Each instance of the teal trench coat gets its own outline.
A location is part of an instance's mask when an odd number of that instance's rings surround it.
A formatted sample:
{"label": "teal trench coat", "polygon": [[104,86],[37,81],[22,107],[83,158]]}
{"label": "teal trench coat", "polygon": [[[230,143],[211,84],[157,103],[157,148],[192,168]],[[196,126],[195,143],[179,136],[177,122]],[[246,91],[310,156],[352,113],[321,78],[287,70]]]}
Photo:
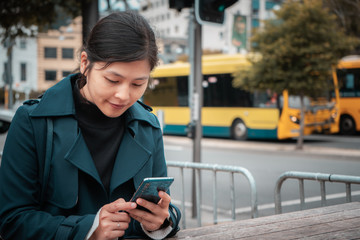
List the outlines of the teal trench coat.
{"label": "teal trench coat", "polygon": [[[72,93],[72,82],[76,75],[70,75],[45,92],[40,102],[36,100],[29,100],[17,110],[10,127],[4,148],[0,171],[0,234],[5,239],[58,239],[63,236],[67,239],[84,239],[93,223],[96,213],[102,206],[119,198],[123,198],[128,201],[144,177],[158,177],[167,175],[166,165],[164,155],[162,135],[158,120],[143,104],[137,102],[125,112],[126,128],[115,162],[112,174],[109,193],[105,190],[75,118],[75,110]],[[40,197],[43,184],[43,176],[47,137],[46,118],[51,118],[53,123],[53,133],[50,172],[46,186],[44,197]],[[133,219],[124,237],[134,238],[145,236],[138,222]],[[179,217],[172,211],[177,210],[172,204],[169,209],[171,219],[173,223],[173,230],[169,235],[174,235],[178,230]]]}

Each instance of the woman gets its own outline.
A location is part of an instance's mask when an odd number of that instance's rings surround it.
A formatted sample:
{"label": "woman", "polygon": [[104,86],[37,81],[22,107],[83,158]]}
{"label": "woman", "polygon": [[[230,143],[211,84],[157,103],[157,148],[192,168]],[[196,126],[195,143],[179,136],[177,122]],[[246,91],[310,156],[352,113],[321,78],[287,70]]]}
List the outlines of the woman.
{"label": "woman", "polygon": [[[157,63],[158,50],[153,32],[148,24],[140,15],[130,12],[123,12],[109,15],[98,22],[93,28],[81,53],[80,73],[69,76],[45,92],[40,101],[31,99],[18,109],[13,119],[4,148],[0,172],[0,234],[5,239],[95,239],[138,238],[147,237],[158,239],[173,235],[178,231],[179,211],[170,203],[171,199],[167,192],[159,192],[160,201],[157,205],[140,198],[134,203],[128,201],[144,177],[158,177],[167,175],[161,130],[157,118],[150,112],[150,108],[138,101],[144,93],[149,83],[150,73]],[[137,209],[137,205],[144,207],[150,212]]]}

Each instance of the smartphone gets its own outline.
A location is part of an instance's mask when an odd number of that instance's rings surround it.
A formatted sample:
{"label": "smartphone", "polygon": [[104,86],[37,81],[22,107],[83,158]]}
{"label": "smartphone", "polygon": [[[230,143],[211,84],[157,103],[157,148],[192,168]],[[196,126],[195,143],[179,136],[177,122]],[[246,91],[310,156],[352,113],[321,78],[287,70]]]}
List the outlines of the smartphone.
{"label": "smartphone", "polygon": [[[169,188],[172,183],[173,183],[174,179],[173,177],[152,177],[150,178],[144,178],[142,182],[132,197],[130,201],[135,202],[137,198],[141,198],[154,203],[156,204],[159,202],[160,198],[158,195],[158,191],[162,191],[166,192]],[[148,211],[147,209],[140,206],[136,207],[142,210]]]}

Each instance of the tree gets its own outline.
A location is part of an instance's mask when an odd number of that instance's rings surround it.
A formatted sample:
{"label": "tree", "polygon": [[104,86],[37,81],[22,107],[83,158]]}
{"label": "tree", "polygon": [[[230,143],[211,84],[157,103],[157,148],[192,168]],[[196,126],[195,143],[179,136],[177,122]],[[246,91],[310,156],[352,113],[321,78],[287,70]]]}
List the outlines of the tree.
{"label": "tree", "polygon": [[43,32],[49,29],[56,29],[63,25],[68,25],[73,18],[82,15],[83,23],[83,39],[85,39],[91,28],[97,21],[99,17],[98,8],[98,0],[83,0],[79,1],[75,0],[27,0],[23,1],[11,0],[7,0],[3,1],[0,1],[0,35],[1,43],[4,43],[7,48],[8,61],[5,80],[9,86],[9,108],[12,108],[12,65],[11,61],[12,57],[12,50],[16,38],[29,36],[34,37],[39,32]]}
{"label": "tree", "polygon": [[98,7],[98,0],[83,0],[79,1],[75,0],[28,0],[24,1],[10,0],[0,1],[0,26],[2,30],[0,37],[2,42],[9,41],[13,41],[16,37],[35,36],[39,32],[43,32],[60,26],[69,24],[68,20],[76,17],[82,15],[83,21],[83,39],[85,39],[89,31],[99,18]]}
{"label": "tree", "polygon": [[[45,1],[41,0],[23,1],[9,0],[7,1],[1,1],[0,6],[0,21],[1,27],[4,31],[1,35],[3,41],[8,38],[13,39],[17,37],[35,35],[37,31],[42,32],[52,27],[50,26],[63,17],[64,13],[73,16],[79,16],[81,13],[81,6],[78,0],[69,0],[63,1],[59,0]],[[32,28],[36,25],[37,29]]]}
{"label": "tree", "polygon": [[335,16],[330,14],[328,10],[323,8],[322,0],[306,0],[302,1],[294,0],[287,0],[283,5],[281,9],[275,12],[276,18],[271,20],[265,21],[264,29],[258,31],[251,40],[256,54],[250,59],[253,65],[249,68],[240,70],[235,76],[233,84],[236,87],[242,87],[248,90],[263,89],[270,89],[280,94],[284,89],[288,90],[289,94],[300,96],[301,104],[300,135],[297,142],[297,149],[303,149],[304,107],[304,96],[316,97],[318,93],[329,87],[327,81],[330,77],[332,65],[337,63],[338,59],[352,49],[359,41],[351,37],[346,36],[342,30],[336,27]]}
{"label": "tree", "polygon": [[360,0],[323,0],[324,4],[324,6],[328,7],[330,12],[336,15],[338,25],[344,29],[346,34],[349,35],[355,36],[360,38],[360,17],[359,19],[360,11]]}

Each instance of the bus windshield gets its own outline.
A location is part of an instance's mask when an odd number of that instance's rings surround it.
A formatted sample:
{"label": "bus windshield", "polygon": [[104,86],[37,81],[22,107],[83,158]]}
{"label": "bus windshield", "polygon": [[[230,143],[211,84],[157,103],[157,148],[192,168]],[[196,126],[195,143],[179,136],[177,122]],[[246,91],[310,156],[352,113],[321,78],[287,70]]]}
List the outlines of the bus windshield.
{"label": "bus windshield", "polygon": [[[300,96],[290,95],[288,99],[289,108],[298,109],[302,108],[301,107]],[[307,109],[311,107],[311,101],[309,97],[305,96],[304,95],[303,101],[304,99],[304,105],[305,109]],[[283,105],[283,97],[281,97],[281,102]]]}

